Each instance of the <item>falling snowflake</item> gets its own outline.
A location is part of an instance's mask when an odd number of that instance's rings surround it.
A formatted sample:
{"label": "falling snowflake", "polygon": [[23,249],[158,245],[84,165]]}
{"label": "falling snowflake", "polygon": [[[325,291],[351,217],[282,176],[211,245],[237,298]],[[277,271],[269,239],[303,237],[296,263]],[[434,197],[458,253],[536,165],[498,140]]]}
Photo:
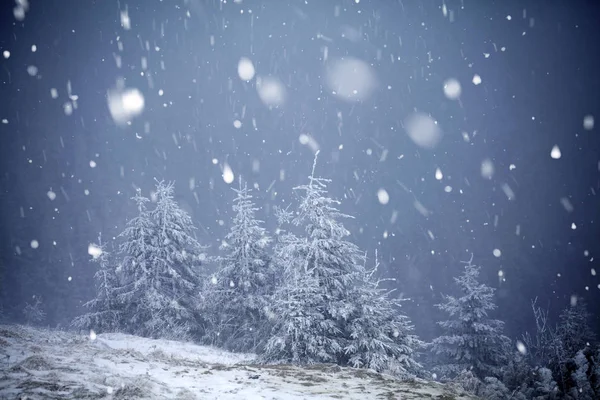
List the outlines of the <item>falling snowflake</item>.
{"label": "falling snowflake", "polygon": [[256,81],[256,88],[260,98],[262,102],[266,105],[270,107],[275,107],[283,105],[285,99],[286,93],[285,88],[281,82],[277,78],[269,77],[258,77]]}
{"label": "falling snowflake", "polygon": [[405,128],[408,135],[414,143],[423,148],[432,149],[439,143],[442,137],[442,133],[436,122],[428,115],[420,113],[416,113],[407,118],[405,122]]}
{"label": "falling snowflake", "polygon": [[118,124],[125,124],[134,117],[142,113],[145,106],[145,99],[141,92],[138,89],[132,88],[131,89],[119,90],[110,90],[107,97],[108,101],[109,110],[114,121]]}
{"label": "falling snowflake", "polygon": [[331,61],[326,72],[326,83],[335,96],[343,100],[352,102],[366,100],[371,94],[375,88],[376,84],[376,77],[371,67],[364,61],[351,57],[343,58]]}
{"label": "falling snowflake", "polygon": [[223,169],[223,175],[222,173],[223,179],[227,184],[231,184],[234,180],[234,174],[232,170],[228,164],[226,163],[225,162]]}
{"label": "falling snowflake", "polygon": [[388,192],[384,189],[382,188],[377,192],[377,196],[380,203],[384,205],[389,203],[389,196]]}
{"label": "falling snowflake", "polygon": [[459,81],[453,78],[449,79],[444,82],[444,93],[447,98],[453,100],[455,100],[459,98],[462,90]]}
{"label": "falling snowflake", "polygon": [[594,117],[591,115],[586,115],[583,120],[583,126],[585,130],[592,130],[594,127]]}
{"label": "falling snowflake", "polygon": [[255,69],[253,64],[251,60],[246,57],[242,57],[238,63],[238,74],[240,78],[245,81],[249,81],[254,78],[255,73]]}

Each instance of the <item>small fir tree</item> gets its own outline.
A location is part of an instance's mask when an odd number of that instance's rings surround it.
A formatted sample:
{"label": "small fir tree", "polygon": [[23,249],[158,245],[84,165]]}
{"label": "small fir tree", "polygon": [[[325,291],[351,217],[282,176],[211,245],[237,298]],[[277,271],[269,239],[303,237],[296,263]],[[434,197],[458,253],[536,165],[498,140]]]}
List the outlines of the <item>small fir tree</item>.
{"label": "small fir tree", "polygon": [[118,307],[115,300],[116,295],[115,290],[118,285],[115,269],[110,262],[110,256],[106,249],[106,245],[102,243],[102,238],[100,233],[97,245],[90,245],[89,249],[93,258],[92,261],[98,265],[98,269],[94,275],[96,283],[96,297],[83,305],[90,311],[74,319],[70,326],[80,330],[89,330],[93,329],[97,332],[110,332],[118,329],[119,315]]}
{"label": "small fir tree", "polygon": [[210,302],[212,331],[218,333],[212,340],[232,351],[255,351],[264,344],[267,319],[265,311],[270,302],[269,295],[272,291],[272,275],[267,248],[271,240],[262,226],[262,221],[256,219],[255,213],[258,209],[254,207],[249,189],[240,182],[240,189],[233,189],[236,194],[233,207],[235,214],[230,232],[226,236],[221,249],[227,252],[225,256],[217,258],[220,267],[214,278],[216,283],[211,291]]}
{"label": "small fir tree", "polygon": [[575,356],[577,352],[593,344],[596,338],[594,333],[589,324],[590,318],[590,314],[587,309],[587,305],[583,299],[574,296],[572,297],[570,306],[564,309],[560,315],[560,321],[557,330],[557,334],[558,338],[562,344],[566,357],[570,358]]}
{"label": "small fir tree", "polygon": [[43,301],[41,297],[34,295],[32,298],[34,302],[30,303],[27,302],[23,310],[23,312],[25,319],[27,325],[37,325],[42,323],[46,319],[46,314],[42,308]]}
{"label": "small fir tree", "polygon": [[421,371],[421,365],[415,361],[416,350],[424,345],[413,333],[413,327],[408,317],[401,312],[401,300],[391,298],[391,291],[380,288],[380,284],[383,280],[375,280],[374,275],[379,266],[376,252],[374,269],[365,274],[362,281],[355,288],[351,300],[356,307],[346,326],[345,331],[349,339],[344,351],[348,364],[356,368],[367,368],[380,372],[387,372],[402,376],[411,376]]}
{"label": "small fir tree", "polygon": [[479,267],[472,264],[472,256],[470,261],[466,263],[464,274],[454,280],[462,292],[462,297],[444,296],[445,302],[436,306],[449,314],[450,320],[438,322],[445,334],[433,340],[431,350],[440,357],[440,365],[435,368],[442,376],[451,377],[455,376],[465,369],[472,370],[475,375],[481,379],[489,376],[494,377],[499,376],[501,366],[506,365],[506,347],[509,339],[502,334],[504,322],[489,318],[488,313],[496,308],[494,301],[494,289],[478,282]]}

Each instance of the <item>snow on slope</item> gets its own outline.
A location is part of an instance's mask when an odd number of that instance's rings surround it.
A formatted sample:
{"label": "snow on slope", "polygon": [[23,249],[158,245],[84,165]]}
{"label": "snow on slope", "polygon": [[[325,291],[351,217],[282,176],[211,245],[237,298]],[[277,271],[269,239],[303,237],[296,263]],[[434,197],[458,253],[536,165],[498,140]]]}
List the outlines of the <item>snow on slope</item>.
{"label": "snow on slope", "polygon": [[20,326],[0,326],[0,399],[178,399],[183,400],[238,399],[242,400],[269,399],[295,400],[304,399],[403,399],[475,399],[466,395],[460,396],[438,383],[423,381],[402,382],[388,376],[367,371],[328,365],[317,365],[308,367],[252,365],[254,355],[233,354],[209,347],[164,340],[155,340],[122,334],[100,334],[93,340],[88,337],[69,332],[43,330]]}

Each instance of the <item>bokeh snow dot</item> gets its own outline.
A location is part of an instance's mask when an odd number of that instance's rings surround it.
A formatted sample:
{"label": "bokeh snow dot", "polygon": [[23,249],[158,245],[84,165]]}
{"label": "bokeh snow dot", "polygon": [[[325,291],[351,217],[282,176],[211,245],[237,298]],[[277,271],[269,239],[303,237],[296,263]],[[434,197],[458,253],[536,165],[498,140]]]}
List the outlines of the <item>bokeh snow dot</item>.
{"label": "bokeh snow dot", "polygon": [[478,85],[482,83],[482,80],[480,76],[476,74],[473,77],[472,82],[474,85]]}
{"label": "bokeh snow dot", "polygon": [[27,67],[27,71],[30,76],[36,76],[38,72],[38,68],[36,66],[32,65],[31,65]]}
{"label": "bokeh snow dot", "polygon": [[282,105],[284,102],[286,93],[285,88],[281,82],[277,78],[269,77],[258,77],[256,83],[256,88],[259,96],[262,102],[266,105],[270,107],[274,107]]}
{"label": "bokeh snow dot", "polygon": [[555,144],[552,149],[550,154],[553,159],[560,159],[562,154],[561,153],[560,149],[557,144],[556,146]]}
{"label": "bokeh snow dot", "polygon": [[449,99],[454,100],[460,97],[462,89],[460,84],[458,80],[457,80],[453,78],[446,80],[444,83],[444,92],[445,96]]}
{"label": "bokeh snow dot", "polygon": [[439,143],[442,137],[442,133],[441,130],[435,121],[428,115],[421,113],[416,113],[407,118],[404,125],[407,133],[414,143],[423,148],[432,149]]}
{"label": "bokeh snow dot", "polygon": [[223,171],[223,177],[224,181],[228,184],[231,184],[234,180],[234,174],[232,170],[228,164],[224,164]]}
{"label": "bokeh snow dot", "polygon": [[594,127],[594,117],[591,115],[586,115],[583,120],[583,126],[585,130],[592,130]]}
{"label": "bokeh snow dot", "polygon": [[234,120],[233,125],[234,127],[238,129],[241,128],[242,124],[241,121],[237,120]]}
{"label": "bokeh snow dot", "polygon": [[36,249],[39,247],[39,242],[36,240],[32,240],[30,243],[31,248]]}
{"label": "bokeh snow dot", "polygon": [[328,66],[326,73],[326,83],[333,94],[343,100],[352,102],[366,100],[372,93],[376,85],[376,77],[370,66],[365,61],[350,57],[346,57],[331,62]]}
{"label": "bokeh snow dot", "polygon": [[490,179],[494,176],[495,168],[493,163],[490,159],[486,159],[482,161],[480,172],[482,177],[486,179]]}
{"label": "bokeh snow dot", "polygon": [[498,258],[499,257],[501,256],[501,250],[496,248],[496,249],[493,250],[493,255]]}
{"label": "bokeh snow dot", "polygon": [[378,193],[377,191],[377,196],[380,203],[384,205],[388,203],[389,201],[389,196],[388,192],[384,189],[379,189]]}
{"label": "bokeh snow dot", "polygon": [[251,80],[254,76],[255,74],[255,70],[254,66],[252,62],[249,58],[245,57],[243,57],[239,60],[238,65],[238,74],[240,78],[241,79],[247,81]]}
{"label": "bokeh snow dot", "polygon": [[114,121],[118,124],[124,124],[134,117],[142,113],[145,105],[145,99],[141,92],[138,89],[132,88],[131,89],[119,90],[110,90],[107,97],[108,99],[108,104],[109,110]]}

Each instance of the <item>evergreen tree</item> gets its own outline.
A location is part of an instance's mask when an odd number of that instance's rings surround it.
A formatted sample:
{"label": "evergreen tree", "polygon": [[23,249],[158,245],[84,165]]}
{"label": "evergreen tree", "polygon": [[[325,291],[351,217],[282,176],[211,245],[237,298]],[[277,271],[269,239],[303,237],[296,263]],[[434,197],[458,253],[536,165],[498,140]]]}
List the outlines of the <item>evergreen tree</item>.
{"label": "evergreen tree", "polygon": [[547,368],[543,367],[541,368],[537,368],[535,372],[535,380],[533,384],[533,391],[530,398],[534,400],[553,400],[558,398],[559,394],[558,387],[552,376],[552,371]]}
{"label": "evergreen tree", "polygon": [[355,305],[355,309],[348,321],[345,331],[349,339],[344,351],[350,365],[356,368],[368,368],[380,372],[387,372],[403,376],[414,375],[420,371],[421,365],[415,361],[415,350],[424,345],[413,333],[413,328],[408,317],[400,312],[400,301],[390,297],[391,292],[379,287],[380,281],[376,281],[373,277],[379,266],[376,252],[375,269],[363,275],[363,280],[352,290],[351,301]]}
{"label": "evergreen tree", "polygon": [[597,399],[596,395],[600,395],[600,393],[595,393],[592,384],[589,379],[593,377],[593,371],[583,350],[579,350],[574,358],[575,368],[571,375],[571,380],[574,384],[570,391],[570,394],[572,398],[580,400],[590,400]]}
{"label": "evergreen tree", "polygon": [[440,366],[436,368],[443,376],[451,377],[458,374],[465,369],[472,369],[473,373],[481,379],[489,376],[493,377],[498,376],[501,366],[506,363],[506,346],[510,339],[502,334],[504,322],[489,318],[488,313],[496,308],[493,300],[494,294],[494,289],[477,281],[480,268],[472,264],[472,256],[470,261],[466,264],[464,273],[454,280],[462,293],[462,297],[445,296],[445,302],[436,306],[448,313],[451,319],[439,323],[445,334],[433,340],[431,348],[436,355],[441,356]]}
{"label": "evergreen tree", "polygon": [[147,324],[152,336],[171,334],[174,330],[183,335],[198,333],[199,316],[196,311],[200,285],[199,267],[204,256],[204,248],[192,235],[194,228],[191,217],[183,210],[177,204],[174,200],[174,187],[172,183],[157,181],[156,194],[157,201],[155,209],[149,213],[155,225],[155,234],[153,238],[156,248],[156,256],[153,260],[151,274],[152,285],[148,300],[148,306],[152,311],[153,318]]}
{"label": "evergreen tree", "polygon": [[119,236],[122,240],[119,249],[123,258],[118,270],[121,286],[116,290],[117,300],[122,312],[120,327],[126,332],[143,336],[149,336],[151,332],[148,328],[149,322],[156,318],[149,306],[154,284],[153,277],[153,269],[158,257],[158,250],[156,238],[156,227],[147,208],[147,203],[151,200],[141,195],[141,190],[137,189],[136,195],[132,199],[137,205],[138,215],[127,223],[126,228]]}
{"label": "evergreen tree", "polygon": [[273,314],[277,316],[274,322],[273,334],[266,346],[264,358],[272,361],[277,359],[290,360],[297,363],[334,362],[343,365],[352,365],[380,370],[396,368],[397,373],[418,365],[412,358],[414,340],[410,333],[412,327],[405,317],[395,314],[393,304],[377,286],[368,280],[364,265],[365,258],[356,245],[346,240],[349,233],[340,220],[349,216],[342,213],[335,207],[340,203],[326,196],[328,180],[314,177],[314,171],[309,178],[309,183],[295,188],[302,196],[297,214],[292,219],[290,213],[279,213],[280,220],[291,220],[292,224],[304,228],[306,236],[298,237],[292,233],[286,232],[280,235],[275,251],[276,266],[284,269],[284,282],[274,297]]}
{"label": "evergreen tree", "polygon": [[[263,362],[276,363],[312,364],[327,362],[335,363],[342,349],[337,339],[341,333],[334,320],[327,318],[323,305],[325,301],[323,290],[319,286],[319,281],[309,273],[304,272],[305,263],[304,258],[308,240],[283,229],[278,229],[277,242],[274,249],[273,264],[279,272],[279,288],[272,297],[272,304],[266,313],[271,317],[272,329],[261,358]],[[293,221],[293,213],[277,208],[275,212],[280,226]]]}
{"label": "evergreen tree", "polygon": [[110,332],[118,329],[119,317],[118,307],[115,301],[115,290],[118,285],[115,269],[110,262],[110,254],[106,251],[106,247],[102,242],[101,234],[98,238],[98,245],[89,246],[92,250],[93,262],[98,264],[98,269],[94,275],[96,283],[96,297],[83,305],[91,311],[74,319],[70,326],[80,330],[88,330],[92,329],[98,332]]}
{"label": "evergreen tree", "polygon": [[195,310],[196,293],[199,289],[199,278],[195,267],[200,264],[203,249],[191,235],[193,228],[191,218],[173,200],[173,185],[157,181],[156,194],[157,203],[154,211],[147,210],[146,204],[149,200],[141,195],[139,190],[134,199],[138,208],[138,216],[130,221],[122,234],[121,252],[124,256],[120,271],[123,278],[123,285],[118,291],[118,300],[123,306],[123,315],[127,331],[141,336],[185,339],[198,329],[199,318]]}
{"label": "evergreen tree", "polygon": [[600,347],[595,352],[593,358],[593,362],[590,383],[591,381],[592,387],[597,395],[600,396]]}
{"label": "evergreen tree", "polygon": [[484,399],[489,400],[503,400],[511,398],[517,400],[525,400],[525,397],[516,392],[514,393],[520,396],[512,396],[508,389],[501,381],[494,377],[486,377],[483,381],[477,393],[477,395]]}
{"label": "evergreen tree", "polygon": [[271,240],[262,226],[262,221],[255,219],[255,213],[258,209],[254,207],[249,189],[240,182],[239,190],[233,189],[236,194],[233,207],[235,214],[230,232],[225,236],[226,242],[220,247],[228,253],[224,256],[217,258],[220,268],[215,276],[216,283],[211,291],[211,313],[212,331],[219,334],[213,340],[217,343],[231,350],[238,351],[252,351],[263,345],[266,320],[265,309],[269,304],[269,293],[273,290],[269,259],[267,247]]}
{"label": "evergreen tree", "polygon": [[324,292],[319,286],[319,281],[310,274],[288,273],[286,275],[286,284],[275,294],[275,302],[271,309],[274,318],[272,334],[266,344],[264,352],[261,357],[263,362],[276,363],[310,364],[323,363],[337,363],[339,355],[343,350],[340,341],[341,332],[335,320],[329,317],[325,312],[324,305],[326,301]]}
{"label": "evergreen tree", "polygon": [[575,356],[577,352],[594,343],[595,339],[595,335],[589,325],[590,315],[587,310],[587,306],[584,300],[580,298],[574,297],[571,302],[571,305],[564,309],[560,315],[560,322],[558,326],[557,333],[558,338],[562,344],[563,349],[566,357],[570,358]]}
{"label": "evergreen tree", "polygon": [[[355,308],[349,295],[351,289],[365,271],[362,266],[363,256],[357,246],[344,239],[350,234],[338,219],[350,217],[336,209],[338,202],[326,196],[326,187],[328,180],[314,177],[314,165],[313,173],[309,178],[309,184],[293,188],[297,191],[303,193],[297,215],[290,220],[293,225],[305,228],[306,237],[297,237],[290,232],[282,235],[278,244],[275,257],[278,266],[285,268],[283,288],[276,292],[274,310],[279,319],[275,324],[273,335],[266,349],[266,359],[275,359],[273,342],[284,343],[287,347],[278,349],[278,355],[284,355],[284,359],[293,359],[294,349],[289,346],[295,341],[282,339],[290,334],[286,327],[293,325],[313,328],[301,334],[307,342],[306,353],[295,356],[296,363],[324,362],[335,362],[343,364],[345,360],[343,350],[349,341],[344,336],[345,324]],[[308,295],[308,292],[314,299],[304,306],[296,300]],[[293,312],[294,303],[300,308]],[[285,318],[293,318],[295,321],[286,321]]]}
{"label": "evergreen tree", "polygon": [[33,297],[34,303],[29,303],[27,302],[23,310],[23,312],[25,319],[27,325],[37,325],[42,323],[46,318],[46,314],[42,307],[43,302],[41,297],[34,295]]}

